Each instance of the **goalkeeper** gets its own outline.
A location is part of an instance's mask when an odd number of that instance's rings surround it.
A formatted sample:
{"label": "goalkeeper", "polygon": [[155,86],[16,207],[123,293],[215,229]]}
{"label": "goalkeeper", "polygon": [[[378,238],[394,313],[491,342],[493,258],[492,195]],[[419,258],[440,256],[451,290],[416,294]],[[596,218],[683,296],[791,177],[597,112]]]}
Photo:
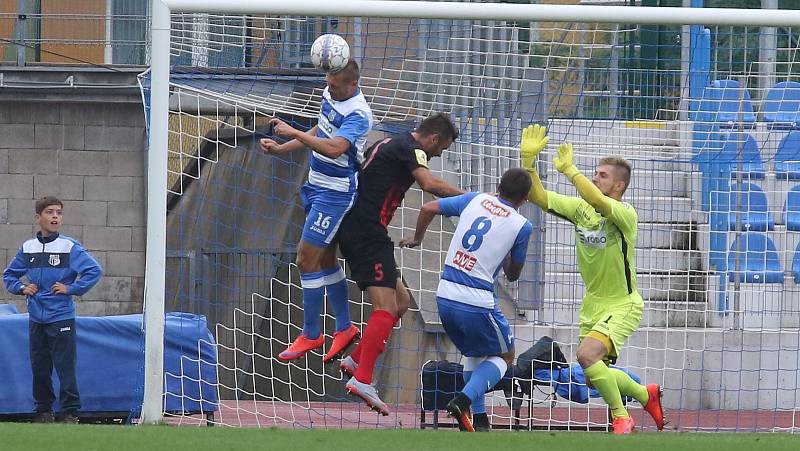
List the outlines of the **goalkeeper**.
{"label": "goalkeeper", "polygon": [[622,158],[606,157],[600,160],[591,181],[579,171],[573,162],[573,146],[569,143],[561,143],[553,165],[576,187],[580,197],[572,197],[545,190],[537,173],[535,159],[549,140],[542,125],[532,125],[523,130],[520,154],[523,167],[531,173],[532,187],[527,199],[542,209],[572,223],[575,228],[578,265],[586,290],[579,312],[579,345],[577,351],[577,359],[589,383],[596,388],[611,410],[613,434],[627,434],[633,430],[634,422],[623,405],[622,396],[629,396],[639,401],[661,430],[665,423],[661,402],[662,390],[658,384],[640,385],[624,372],[607,366],[615,361],[626,340],[638,328],[643,310],[643,301],[637,290],[634,257],[638,218],[636,211],[630,204],[620,201],[630,182],[631,170],[629,163]]}

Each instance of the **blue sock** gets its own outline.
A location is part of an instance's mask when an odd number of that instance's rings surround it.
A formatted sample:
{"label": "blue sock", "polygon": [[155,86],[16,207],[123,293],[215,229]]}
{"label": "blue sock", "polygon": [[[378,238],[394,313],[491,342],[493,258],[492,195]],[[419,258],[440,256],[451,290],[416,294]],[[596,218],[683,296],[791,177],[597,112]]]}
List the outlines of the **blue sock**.
{"label": "blue sock", "polygon": [[349,293],[346,279],[344,271],[338,266],[332,269],[327,269],[323,271],[328,298],[334,312],[336,324],[336,331],[343,331],[347,329],[352,325],[349,310]]}
{"label": "blue sock", "polygon": [[315,339],[319,337],[320,333],[320,317],[324,300],[324,294],[325,290],[324,283],[324,274],[321,272],[314,272],[310,273],[300,273],[301,284],[303,291],[303,307],[304,319],[303,334],[310,339]]}
{"label": "blue sock", "polygon": [[[486,413],[485,404],[485,396],[478,396],[478,398],[473,401],[471,407],[473,414],[480,413]],[[473,373],[473,371],[464,371],[463,375],[465,383],[469,383]]]}
{"label": "blue sock", "polygon": [[472,405],[473,412],[482,413],[476,409],[479,407],[485,412],[485,396],[486,392],[497,384],[501,379],[507,368],[505,361],[498,357],[490,357],[482,362],[472,373],[462,392],[472,400],[473,406]]}

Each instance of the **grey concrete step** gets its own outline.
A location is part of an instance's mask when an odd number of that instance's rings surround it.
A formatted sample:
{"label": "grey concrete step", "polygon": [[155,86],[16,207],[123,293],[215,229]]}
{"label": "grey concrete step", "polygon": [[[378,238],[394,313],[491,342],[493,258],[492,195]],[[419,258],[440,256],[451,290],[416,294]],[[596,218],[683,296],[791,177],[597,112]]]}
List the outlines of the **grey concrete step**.
{"label": "grey concrete step", "polygon": [[[642,316],[640,327],[684,327],[701,328],[706,327],[708,314],[713,313],[708,311],[706,302],[649,301],[645,303],[645,309]],[[567,326],[579,324],[579,317],[580,299],[548,299],[541,310],[535,311],[528,310],[524,311],[525,317],[528,321],[534,321],[541,324],[557,326]]]}

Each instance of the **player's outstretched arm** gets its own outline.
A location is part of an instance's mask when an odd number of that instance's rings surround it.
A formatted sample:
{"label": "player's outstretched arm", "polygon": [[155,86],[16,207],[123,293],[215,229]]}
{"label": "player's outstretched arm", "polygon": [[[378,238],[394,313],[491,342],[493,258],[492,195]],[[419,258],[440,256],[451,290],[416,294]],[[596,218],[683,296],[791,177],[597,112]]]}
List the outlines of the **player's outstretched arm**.
{"label": "player's outstretched arm", "polygon": [[528,196],[528,200],[546,211],[548,207],[547,195],[539,177],[536,167],[536,157],[546,146],[549,141],[545,127],[536,124],[527,127],[523,129],[520,149],[520,156],[522,167],[530,173],[532,180],[532,186]]}
{"label": "player's outstretched arm", "polygon": [[554,161],[557,170],[561,173],[565,175],[576,188],[580,196],[587,202],[595,208],[595,210],[604,216],[611,215],[612,204],[604,194],[586,177],[577,169],[573,162],[574,156],[573,145],[570,143],[562,143],[559,147],[557,156]]}
{"label": "player's outstretched arm", "polygon": [[423,191],[439,197],[450,197],[462,194],[465,192],[464,191],[433,175],[429,169],[425,167],[418,167],[411,172],[420,187]]}
{"label": "player's outstretched arm", "polygon": [[413,248],[419,246],[423,239],[428,227],[436,215],[440,214],[439,202],[438,200],[425,203],[421,208],[417,221],[414,237],[408,238],[404,238],[400,240],[399,245],[401,247]]}
{"label": "player's outstretched arm", "polygon": [[351,145],[349,140],[341,136],[335,136],[331,138],[324,138],[316,136],[316,125],[314,128],[314,133],[303,132],[293,128],[287,124],[279,124],[280,119],[274,119],[269,122],[273,125],[276,135],[283,136],[300,142],[305,146],[320,154],[332,159],[336,159],[347,151]]}
{"label": "player's outstretched arm", "polygon": [[[267,154],[281,155],[307,148],[306,144],[296,139],[292,139],[282,144],[277,143],[275,140],[267,138],[263,138],[258,142],[262,151]],[[317,126],[313,126],[315,127],[304,133],[315,137]],[[284,123],[287,127],[291,127]]]}

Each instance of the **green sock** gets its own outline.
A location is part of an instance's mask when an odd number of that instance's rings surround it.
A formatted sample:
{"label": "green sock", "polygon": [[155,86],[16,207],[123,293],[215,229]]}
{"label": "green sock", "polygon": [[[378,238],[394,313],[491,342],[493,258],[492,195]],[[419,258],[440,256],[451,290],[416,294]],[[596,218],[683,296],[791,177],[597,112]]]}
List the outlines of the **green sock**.
{"label": "green sock", "polygon": [[645,406],[649,400],[649,395],[646,386],[640,384],[636,382],[624,371],[614,368],[609,368],[609,370],[616,379],[617,386],[621,395],[631,397],[635,399],[643,406]]}
{"label": "green sock", "polygon": [[617,380],[603,361],[599,361],[589,367],[584,369],[584,373],[606,402],[611,410],[613,418],[628,418],[629,416],[627,411],[623,405],[619,388],[617,385]]}

